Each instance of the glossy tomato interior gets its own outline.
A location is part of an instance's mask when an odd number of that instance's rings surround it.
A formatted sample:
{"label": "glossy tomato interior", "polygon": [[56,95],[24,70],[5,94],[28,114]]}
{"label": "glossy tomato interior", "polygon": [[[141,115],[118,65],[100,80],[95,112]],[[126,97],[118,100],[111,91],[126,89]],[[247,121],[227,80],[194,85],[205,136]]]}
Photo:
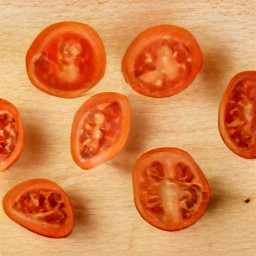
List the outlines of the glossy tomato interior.
{"label": "glossy tomato interior", "polygon": [[54,237],[63,237],[68,235],[71,231],[73,227],[73,210],[66,194],[56,183],[43,179],[33,179],[20,183],[9,191],[4,198],[3,202],[3,206],[7,215],[19,224],[32,231],[45,236]]}
{"label": "glossy tomato interior", "polygon": [[89,42],[76,33],[69,32],[64,34],[58,34],[44,45],[44,49],[40,53],[34,60],[34,71],[36,76],[41,83],[46,84],[52,88],[67,91],[78,90],[82,88],[87,84],[92,83],[93,76],[91,76],[95,71],[95,58],[92,47]]}
{"label": "glossy tomato interior", "polygon": [[35,39],[32,43],[27,53],[26,60],[26,65],[28,76],[35,87],[49,94],[60,97],[69,98],[77,97],[82,95],[93,86],[100,81],[104,74],[106,66],[106,56],[103,43],[97,32],[92,28],[85,24],[77,22],[68,22],[62,22],[53,24],[42,31]]}
{"label": "glossy tomato interior", "polygon": [[220,107],[219,120],[219,126],[220,132],[224,141],[232,151],[243,157],[248,158],[256,158],[256,71],[246,71],[238,74],[231,80],[226,90],[222,99]]}
{"label": "glossy tomato interior", "polygon": [[123,59],[123,71],[126,81],[138,92],[146,96],[155,97],[166,97],[176,94],[186,88],[194,79],[200,70],[203,62],[201,51],[199,46],[196,40],[190,32],[180,27],[169,25],[159,25],[144,31],[133,41],[127,50]]}
{"label": "glossy tomato interior", "polygon": [[203,214],[209,202],[210,195],[208,182],[199,167],[188,153],[179,149],[171,148],[162,148],[148,151],[136,160],[133,170],[133,182],[135,202],[137,209],[144,219],[154,226],[161,229],[171,231],[183,229],[195,223]]}
{"label": "glossy tomato interior", "polygon": [[78,165],[84,169],[89,169],[99,164],[112,158],[122,149],[126,142],[128,137],[130,126],[130,108],[128,100],[126,96],[116,93],[102,93],[94,96],[82,105],[76,114],[73,124],[71,140],[71,149],[73,158]]}
{"label": "glossy tomato interior", "polygon": [[24,134],[22,122],[17,108],[9,102],[5,100],[0,98],[0,171],[4,171],[10,167],[19,157],[24,147]]}

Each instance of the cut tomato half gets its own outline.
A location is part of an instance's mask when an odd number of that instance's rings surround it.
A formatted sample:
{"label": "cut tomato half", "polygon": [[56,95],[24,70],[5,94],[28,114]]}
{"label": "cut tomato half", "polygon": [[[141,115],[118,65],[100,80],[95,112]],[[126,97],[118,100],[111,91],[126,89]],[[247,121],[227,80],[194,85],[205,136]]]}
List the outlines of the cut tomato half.
{"label": "cut tomato half", "polygon": [[180,92],[190,85],[201,69],[203,62],[203,57],[199,45],[193,35],[187,29],[172,25],[159,25],[150,28],[144,31],[135,38],[128,48],[123,58],[122,69],[126,81],[131,85],[134,90],[143,95],[151,97],[166,97],[174,95]]}
{"label": "cut tomato half", "polygon": [[219,130],[222,138],[225,143],[233,152],[242,157],[250,159],[256,158],[256,71],[244,71],[234,76],[229,83],[225,91],[220,104],[219,113]]}
{"label": "cut tomato half", "polygon": [[204,213],[209,203],[210,197],[210,189],[206,178],[200,168],[189,154],[182,150],[174,148],[158,148],[145,153],[136,160],[133,169],[133,184],[135,204],[141,216],[152,225],[162,230],[173,231],[183,229],[195,223]]}
{"label": "cut tomato half", "polygon": [[82,169],[90,169],[112,158],[119,153],[127,141],[130,129],[130,107],[128,99],[125,95],[112,92],[103,93],[97,94],[92,97],[81,106],[75,115],[72,128],[71,141],[71,152],[74,160]]}
{"label": "cut tomato half", "polygon": [[59,238],[67,236],[72,231],[74,219],[72,207],[66,193],[55,183],[49,180],[43,179],[32,179],[21,183],[12,188],[5,196],[3,200],[3,207],[7,215],[16,222],[27,229],[44,236]]}
{"label": "cut tomato half", "polygon": [[11,165],[15,163],[20,156],[23,150],[24,146],[24,131],[22,121],[18,109],[11,103],[1,98],[0,99],[0,172],[7,170]]}
{"label": "cut tomato half", "polygon": [[106,66],[106,56],[104,46],[100,37],[94,29],[85,24],[77,22],[61,22],[52,25],[44,29],[35,39],[28,50],[26,58],[26,66],[28,75],[33,85],[39,89],[49,94],[60,97],[67,98],[71,98],[81,96],[88,90],[100,81],[104,74]]}

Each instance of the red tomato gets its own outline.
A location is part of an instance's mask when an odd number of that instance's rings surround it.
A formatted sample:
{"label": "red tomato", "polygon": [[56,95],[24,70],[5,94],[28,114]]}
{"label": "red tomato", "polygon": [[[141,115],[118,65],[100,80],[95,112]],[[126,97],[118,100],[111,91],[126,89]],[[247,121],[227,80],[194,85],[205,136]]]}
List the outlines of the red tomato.
{"label": "red tomato", "polygon": [[0,172],[7,170],[20,156],[23,150],[24,146],[24,132],[22,123],[18,109],[11,103],[1,98],[0,99]]}
{"label": "red tomato", "polygon": [[74,160],[82,169],[89,169],[112,158],[119,153],[124,146],[128,138],[130,127],[130,108],[128,98],[124,95],[112,92],[107,92],[94,95],[79,108],[74,118],[71,137],[71,152]]}
{"label": "red tomato", "polygon": [[145,153],[136,160],[133,169],[133,183],[135,203],[140,215],[148,222],[157,228],[169,231],[174,231],[183,229],[193,224],[202,216],[208,205],[210,198],[210,192],[208,182],[200,168],[189,154],[182,150],[174,148],[158,148]]}
{"label": "red tomato", "polygon": [[251,159],[256,157],[256,71],[244,71],[234,76],[229,83],[225,91],[222,99],[220,104],[219,113],[219,130],[223,140],[228,147],[235,153],[242,157]]}
{"label": "red tomato", "polygon": [[7,215],[16,222],[22,226],[34,232],[44,236],[59,238],[67,236],[72,231],[73,225],[73,210],[68,198],[64,191],[54,182],[44,179],[32,179],[21,183],[12,188],[5,196],[3,200],[3,207]]}
{"label": "red tomato", "polygon": [[202,67],[203,61],[202,53],[196,40],[190,32],[183,28],[171,25],[159,25],[150,28],[144,31],[136,37],[127,50],[124,56],[122,66],[123,73],[126,80],[132,87],[134,90],[143,95],[151,97],[166,97],[174,95],[180,92],[190,85],[197,75]]}
{"label": "red tomato", "polygon": [[52,25],[43,30],[35,39],[27,52],[26,61],[26,66],[28,75],[33,85],[45,92],[52,95],[65,98],[71,98],[80,96],[100,81],[104,74],[106,66],[106,58],[104,46],[100,37],[94,29],[82,23],[74,22],[61,22]]}

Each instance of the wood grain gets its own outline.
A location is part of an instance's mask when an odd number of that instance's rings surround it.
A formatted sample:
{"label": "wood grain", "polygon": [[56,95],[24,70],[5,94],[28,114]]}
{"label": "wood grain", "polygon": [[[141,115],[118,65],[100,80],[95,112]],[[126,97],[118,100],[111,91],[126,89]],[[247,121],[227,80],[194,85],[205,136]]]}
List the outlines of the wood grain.
{"label": "wood grain", "polygon": [[[0,8],[0,96],[14,103],[20,110],[25,127],[26,143],[25,151],[17,163],[0,177],[0,190],[1,198],[14,185],[25,180],[38,177],[51,179],[61,185],[69,196],[74,206],[75,214],[75,227],[69,238],[56,240],[40,236],[26,230],[9,219],[0,206],[0,251],[2,256],[81,255],[99,256],[104,255],[148,255],[152,256],[175,255],[195,255],[256,256],[256,162],[243,159],[230,152],[220,138],[217,127],[217,115],[220,99],[226,85],[233,75],[244,70],[255,70],[256,64],[256,0],[196,1],[164,1],[128,0],[124,1],[104,0],[73,1],[47,0],[35,1],[1,0]],[[143,152],[150,149],[165,146],[179,147],[189,152],[201,167],[209,181],[212,193],[211,204],[202,219],[190,228],[177,232],[166,232],[153,228],[141,218],[134,207],[131,176],[131,168],[134,160]],[[83,97],[69,100],[50,96],[34,88],[29,81],[25,69],[25,54],[31,42],[40,31],[49,24],[65,20],[72,20],[87,23],[98,31],[104,42],[107,54],[107,70],[103,80]],[[176,96],[164,99],[150,99],[136,94],[125,82],[120,70],[121,59],[128,45],[137,34],[150,26],[163,23],[180,25],[191,31],[200,43],[204,56],[204,66],[200,74],[190,87]],[[103,91],[114,91],[126,94],[130,100],[132,108],[132,131],[126,147],[116,158],[90,171],[83,171],[72,161],[69,146],[70,129],[74,113],[83,102],[94,94]],[[248,198],[252,198],[248,204],[243,201]]]}

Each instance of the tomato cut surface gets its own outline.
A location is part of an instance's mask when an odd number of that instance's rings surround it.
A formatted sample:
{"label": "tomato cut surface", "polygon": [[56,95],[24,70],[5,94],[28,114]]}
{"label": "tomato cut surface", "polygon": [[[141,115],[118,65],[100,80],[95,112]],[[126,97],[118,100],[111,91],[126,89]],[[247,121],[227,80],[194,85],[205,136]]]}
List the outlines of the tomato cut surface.
{"label": "tomato cut surface", "polygon": [[128,98],[124,95],[111,92],[95,94],[79,108],[74,118],[71,137],[71,152],[74,160],[82,169],[89,169],[112,158],[119,153],[124,146],[128,138],[130,127],[130,108]]}
{"label": "tomato cut surface", "polygon": [[122,69],[126,81],[131,85],[134,90],[143,95],[151,97],[165,97],[175,95],[187,87],[188,87],[198,74],[202,66],[203,62],[202,54],[199,46],[193,35],[185,29],[174,25],[159,25],[150,28],[144,31],[135,38],[128,48],[123,58]]}
{"label": "tomato cut surface", "polygon": [[68,198],[64,191],[54,182],[44,179],[32,179],[21,183],[12,188],[5,196],[3,202],[3,207],[7,215],[17,223],[34,232],[44,236],[53,237],[65,237],[72,231],[73,225],[73,212],[72,207]]}
{"label": "tomato cut surface", "polygon": [[225,91],[222,99],[220,104],[219,113],[219,130],[225,144],[235,153],[242,157],[250,159],[256,158],[256,71],[244,71],[234,76],[229,83]]}
{"label": "tomato cut surface", "polygon": [[208,205],[210,198],[210,192],[208,182],[200,168],[189,154],[182,150],[174,148],[158,148],[145,153],[136,160],[133,169],[133,184],[135,204],[141,216],[152,225],[162,230],[173,231],[183,229],[193,224],[202,216]]}
{"label": "tomato cut surface", "polygon": [[69,98],[77,97],[82,95],[93,86],[100,81],[104,74],[106,66],[106,59],[104,46],[100,37],[94,29],[85,24],[76,22],[61,22],[52,25],[43,30],[35,39],[27,52],[26,61],[26,66],[28,75],[32,83],[39,89],[49,94],[60,97]]}
{"label": "tomato cut surface", "polygon": [[0,99],[0,172],[4,171],[10,167],[20,156],[23,150],[24,146],[24,132],[22,123],[18,109],[11,103],[1,98]]}

